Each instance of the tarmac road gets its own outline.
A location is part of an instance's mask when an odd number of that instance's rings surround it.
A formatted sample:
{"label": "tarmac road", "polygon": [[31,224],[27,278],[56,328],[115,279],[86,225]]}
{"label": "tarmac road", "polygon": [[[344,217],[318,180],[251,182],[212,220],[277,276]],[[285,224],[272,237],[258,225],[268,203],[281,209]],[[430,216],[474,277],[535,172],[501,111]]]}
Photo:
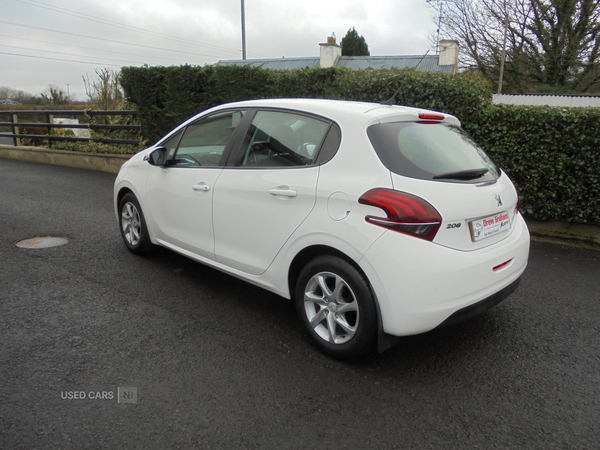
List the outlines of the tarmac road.
{"label": "tarmac road", "polygon": [[[353,363],[335,361],[317,352],[303,333],[291,302],[165,250],[149,258],[134,257],[122,245],[112,206],[112,174],[0,159],[0,449],[49,449],[142,448],[261,449],[526,448],[600,448],[600,250],[539,241],[532,242],[530,265],[517,292],[488,313],[456,326],[406,338],[386,353]],[[70,240],[65,246],[45,249],[23,249],[13,246],[17,240],[37,236],[61,236]]]}

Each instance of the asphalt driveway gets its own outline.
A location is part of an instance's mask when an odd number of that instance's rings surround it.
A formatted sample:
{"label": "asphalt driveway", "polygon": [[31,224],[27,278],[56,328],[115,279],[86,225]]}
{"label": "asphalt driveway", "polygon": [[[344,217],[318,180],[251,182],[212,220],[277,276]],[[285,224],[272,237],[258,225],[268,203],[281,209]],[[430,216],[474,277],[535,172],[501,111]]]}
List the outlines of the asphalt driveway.
{"label": "asphalt driveway", "polygon": [[[600,250],[539,241],[532,242],[530,265],[517,292],[488,313],[456,326],[406,338],[386,353],[353,363],[334,361],[315,350],[303,333],[291,302],[165,250],[145,259],[130,254],[122,244],[112,206],[112,174],[0,159],[0,448],[74,448],[249,448],[282,449],[359,448],[363,449],[422,448],[600,448]],[[43,249],[21,249],[13,245],[17,240],[39,236],[67,237],[67,245]]]}

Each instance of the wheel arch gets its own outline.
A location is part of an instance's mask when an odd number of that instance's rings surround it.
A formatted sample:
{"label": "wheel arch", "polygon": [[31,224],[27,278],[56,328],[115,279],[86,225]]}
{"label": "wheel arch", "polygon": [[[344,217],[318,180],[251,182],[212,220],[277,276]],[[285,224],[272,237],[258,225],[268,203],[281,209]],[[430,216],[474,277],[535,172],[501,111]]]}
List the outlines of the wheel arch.
{"label": "wheel arch", "polygon": [[311,260],[318,256],[327,255],[336,256],[344,260],[354,266],[367,281],[369,280],[362,270],[354,260],[344,253],[332,247],[325,245],[313,245],[305,248],[297,254],[290,265],[288,272],[288,285],[292,301],[294,298],[294,294],[298,277],[303,267]]}
{"label": "wheel arch", "polygon": [[295,297],[296,283],[301,270],[310,260],[318,256],[325,255],[337,256],[352,265],[365,279],[374,299],[377,316],[377,350],[381,353],[397,343],[400,338],[396,336],[389,335],[384,331],[380,304],[369,277],[356,261],[346,254],[335,248],[325,245],[313,245],[304,249],[297,254],[290,265],[288,273],[288,286],[292,301],[295,301]]}
{"label": "wheel arch", "polygon": [[122,198],[128,193],[132,193],[134,195],[136,194],[130,188],[126,186],[122,186],[119,190],[115,192],[113,199],[114,205],[114,211],[117,222],[119,222],[119,217],[120,213],[119,208]]}
{"label": "wheel arch", "polygon": [[118,205],[120,205],[122,199],[126,194],[130,193],[134,195],[138,200],[139,202],[139,199],[132,190],[128,187],[122,187],[118,192],[116,199],[116,204],[118,209]]}

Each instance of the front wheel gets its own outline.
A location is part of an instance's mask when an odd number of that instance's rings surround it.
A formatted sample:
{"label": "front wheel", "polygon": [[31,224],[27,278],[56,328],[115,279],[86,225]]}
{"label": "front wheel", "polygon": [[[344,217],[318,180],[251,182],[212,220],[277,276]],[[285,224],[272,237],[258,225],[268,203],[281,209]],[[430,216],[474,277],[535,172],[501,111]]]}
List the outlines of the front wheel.
{"label": "front wheel", "polygon": [[366,279],[355,267],[343,259],[328,254],[311,260],[301,271],[296,285],[295,298],[297,312],[306,329],[318,347],[326,354],[341,359],[358,358],[372,351],[375,346],[377,326],[377,315],[373,295]]}
{"label": "front wheel", "polygon": [[151,252],[154,248],[149,237],[145,221],[141,208],[137,199],[132,193],[124,195],[119,204],[119,221],[121,233],[124,243],[131,252],[137,254],[146,254]]}

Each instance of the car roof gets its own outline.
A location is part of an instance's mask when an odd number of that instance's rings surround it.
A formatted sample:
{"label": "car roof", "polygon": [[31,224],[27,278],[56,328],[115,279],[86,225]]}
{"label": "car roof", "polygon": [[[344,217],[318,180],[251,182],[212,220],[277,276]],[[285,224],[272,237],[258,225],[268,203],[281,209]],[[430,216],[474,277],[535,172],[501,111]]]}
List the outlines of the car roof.
{"label": "car roof", "polygon": [[415,121],[419,120],[419,113],[432,113],[443,114],[444,118],[442,123],[460,126],[460,121],[452,115],[424,109],[397,105],[386,105],[378,103],[325,99],[295,98],[277,98],[275,99],[267,99],[247,100],[238,102],[222,104],[203,111],[182,123],[160,139],[158,143],[163,142],[183,128],[201,118],[216,112],[229,109],[252,108],[268,108],[283,109],[308,113],[323,117],[342,125],[351,123],[355,126],[360,124],[365,127],[380,123]]}
{"label": "car roof", "polygon": [[[363,119],[366,124],[382,122],[419,120],[419,113],[431,113],[436,111],[397,105],[386,105],[377,103],[324,99],[294,98],[295,99],[279,98],[277,99],[268,99],[250,100],[220,105],[201,114],[232,108],[277,108],[301,111],[323,116],[335,121],[342,121],[351,117],[355,120]],[[444,115],[444,122],[460,125],[459,121],[453,116],[443,113],[437,113]]]}

